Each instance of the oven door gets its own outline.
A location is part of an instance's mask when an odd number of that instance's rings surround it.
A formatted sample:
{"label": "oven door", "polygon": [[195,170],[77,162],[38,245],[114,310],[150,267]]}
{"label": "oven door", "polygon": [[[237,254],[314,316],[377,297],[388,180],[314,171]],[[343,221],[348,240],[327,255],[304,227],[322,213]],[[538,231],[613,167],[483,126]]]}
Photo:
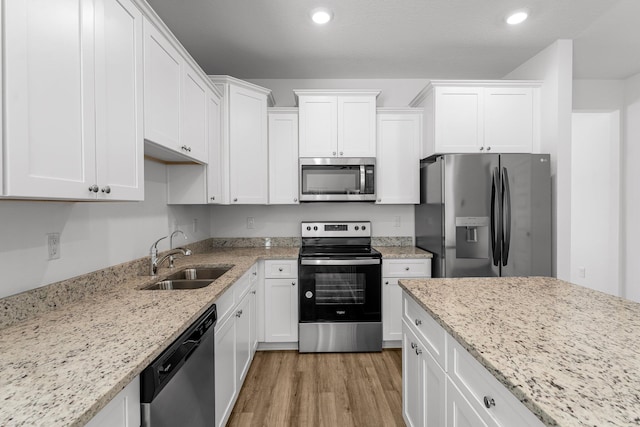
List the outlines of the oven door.
{"label": "oven door", "polygon": [[299,278],[300,322],[381,322],[381,260],[377,258],[342,259],[301,258],[299,269]]}

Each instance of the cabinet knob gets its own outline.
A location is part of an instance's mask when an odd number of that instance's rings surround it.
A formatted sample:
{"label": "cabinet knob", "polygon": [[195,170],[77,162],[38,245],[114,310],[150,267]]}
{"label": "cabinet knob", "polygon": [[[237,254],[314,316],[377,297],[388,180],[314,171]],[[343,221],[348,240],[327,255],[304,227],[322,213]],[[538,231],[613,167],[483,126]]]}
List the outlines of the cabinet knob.
{"label": "cabinet knob", "polygon": [[293,201],[296,202],[299,200],[296,198],[294,198]]}
{"label": "cabinet knob", "polygon": [[415,351],[416,355],[418,355],[422,354],[422,350],[418,348],[416,348]]}
{"label": "cabinet knob", "polygon": [[296,284],[296,282],[292,282],[292,286],[295,286]]}
{"label": "cabinet knob", "polygon": [[415,324],[416,326],[420,326],[422,323],[423,322],[419,319],[415,319]]}
{"label": "cabinet knob", "polygon": [[278,268],[278,271],[281,272],[283,271],[283,268],[279,267],[281,268]]}
{"label": "cabinet knob", "polygon": [[411,342],[411,348],[414,349],[416,348],[416,344],[413,342]]}
{"label": "cabinet knob", "polygon": [[491,149],[491,147],[489,146],[485,149],[488,151],[492,150]]}
{"label": "cabinet knob", "polygon": [[380,203],[381,201],[380,197],[378,200],[377,198],[377,202]]}
{"label": "cabinet knob", "polygon": [[343,157],[343,152],[342,151],[339,153],[341,157],[342,155]]}
{"label": "cabinet knob", "polygon": [[180,148],[183,150],[189,152],[191,152],[191,147],[189,147],[185,145],[184,145]]}
{"label": "cabinet knob", "polygon": [[234,198],[233,201],[236,202],[239,200],[236,198]]}
{"label": "cabinet knob", "polygon": [[256,290],[253,290],[251,293],[255,295],[256,294]]}
{"label": "cabinet knob", "polygon": [[480,147],[479,150],[482,151],[484,150],[484,147]]}
{"label": "cabinet knob", "polygon": [[335,151],[332,153],[334,157],[335,155],[336,157],[336,152]]}
{"label": "cabinet knob", "polygon": [[494,406],[495,406],[495,400],[492,398],[488,396],[484,396],[484,404],[487,409],[489,409]]}
{"label": "cabinet knob", "polygon": [[112,191],[111,190],[109,186],[105,186],[105,187],[101,189],[102,192],[108,194]]}
{"label": "cabinet knob", "polygon": [[389,281],[385,281],[385,285],[389,285]]}
{"label": "cabinet knob", "polygon": [[242,316],[243,312],[244,311],[240,310],[236,313],[236,317],[240,318]]}
{"label": "cabinet knob", "polygon": [[97,193],[99,190],[98,186],[94,184],[95,185],[93,185],[89,187],[89,191],[92,192]]}
{"label": "cabinet knob", "polygon": [[214,199],[215,201],[215,196],[212,196],[210,199],[213,201]]}
{"label": "cabinet knob", "polygon": [[410,267],[405,267],[405,271],[409,271],[410,269]]}

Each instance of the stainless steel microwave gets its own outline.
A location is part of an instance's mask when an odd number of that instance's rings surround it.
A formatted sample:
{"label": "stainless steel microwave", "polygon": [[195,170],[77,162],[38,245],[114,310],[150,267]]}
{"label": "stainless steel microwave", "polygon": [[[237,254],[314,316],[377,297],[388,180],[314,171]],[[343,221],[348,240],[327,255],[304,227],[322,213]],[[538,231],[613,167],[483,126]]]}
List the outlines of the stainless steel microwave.
{"label": "stainless steel microwave", "polygon": [[375,158],[299,158],[300,172],[300,202],[367,201],[375,201],[376,197],[375,190]]}

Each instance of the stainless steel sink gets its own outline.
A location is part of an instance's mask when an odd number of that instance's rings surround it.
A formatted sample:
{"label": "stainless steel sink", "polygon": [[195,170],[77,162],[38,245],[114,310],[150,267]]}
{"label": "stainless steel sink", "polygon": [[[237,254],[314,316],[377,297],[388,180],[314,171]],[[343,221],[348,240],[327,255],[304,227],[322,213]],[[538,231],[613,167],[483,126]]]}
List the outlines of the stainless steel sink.
{"label": "stainless steel sink", "polygon": [[168,290],[195,289],[204,288],[212,283],[233,267],[231,266],[227,267],[215,267],[209,268],[205,267],[197,268],[190,268],[179,271],[167,277],[163,280],[141,289],[144,290]]}

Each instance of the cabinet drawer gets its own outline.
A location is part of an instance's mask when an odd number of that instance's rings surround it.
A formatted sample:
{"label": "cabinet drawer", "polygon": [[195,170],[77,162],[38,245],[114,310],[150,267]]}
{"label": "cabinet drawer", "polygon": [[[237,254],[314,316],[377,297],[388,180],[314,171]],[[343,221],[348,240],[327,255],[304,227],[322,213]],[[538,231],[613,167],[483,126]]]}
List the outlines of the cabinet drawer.
{"label": "cabinet drawer", "polygon": [[383,277],[431,277],[431,259],[383,259]]}
{"label": "cabinet drawer", "polygon": [[[488,423],[506,427],[511,426],[530,426],[541,427],[545,425],[527,408],[501,383],[454,339],[448,335],[447,340],[447,357],[448,373],[450,377],[470,403],[474,410]],[[491,406],[486,409],[485,402],[485,396]]]}
{"label": "cabinet drawer", "polygon": [[266,260],[265,263],[265,278],[297,278],[297,260]]}
{"label": "cabinet drawer", "polygon": [[417,335],[423,342],[423,344],[442,368],[446,371],[445,358],[446,331],[421,307],[405,292],[403,292],[403,318],[415,331]]}
{"label": "cabinet drawer", "polygon": [[239,303],[249,290],[253,283],[252,279],[253,275],[252,269],[249,269],[240,277],[232,287],[234,295],[234,300],[236,305]]}

